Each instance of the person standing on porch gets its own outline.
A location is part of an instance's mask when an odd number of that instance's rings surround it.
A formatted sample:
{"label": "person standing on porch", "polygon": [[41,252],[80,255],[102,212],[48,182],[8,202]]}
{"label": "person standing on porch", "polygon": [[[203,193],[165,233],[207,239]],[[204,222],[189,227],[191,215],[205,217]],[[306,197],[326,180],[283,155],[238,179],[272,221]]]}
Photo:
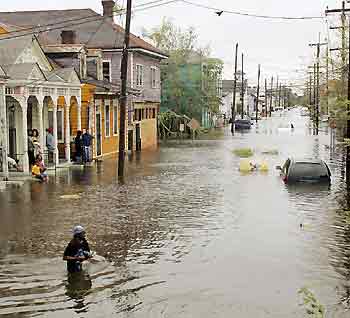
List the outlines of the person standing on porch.
{"label": "person standing on porch", "polygon": [[37,129],[33,129],[32,132],[32,140],[34,147],[34,153],[35,157],[40,154],[41,156],[42,152],[42,149],[41,149],[39,133]]}
{"label": "person standing on porch", "polygon": [[28,130],[28,141],[27,139],[28,145],[28,157],[30,166],[34,165],[35,161],[35,154],[34,150],[35,150],[34,144],[32,139],[33,135],[32,130]]}
{"label": "person standing on porch", "polygon": [[89,162],[91,161],[91,157],[90,154],[92,142],[93,136],[90,134],[89,133],[87,129],[83,129],[82,141],[83,145],[83,152],[84,150],[83,156],[83,160],[85,164],[85,162]]}
{"label": "person standing on porch", "polygon": [[82,161],[82,150],[83,146],[82,137],[82,133],[79,129],[78,131],[74,141],[75,143],[75,160],[77,163],[81,163]]}
{"label": "person standing on porch", "polygon": [[46,146],[48,150],[48,162],[52,162],[53,160],[54,153],[55,149],[55,143],[53,133],[53,129],[51,128],[49,128],[45,131],[47,131],[46,140]]}

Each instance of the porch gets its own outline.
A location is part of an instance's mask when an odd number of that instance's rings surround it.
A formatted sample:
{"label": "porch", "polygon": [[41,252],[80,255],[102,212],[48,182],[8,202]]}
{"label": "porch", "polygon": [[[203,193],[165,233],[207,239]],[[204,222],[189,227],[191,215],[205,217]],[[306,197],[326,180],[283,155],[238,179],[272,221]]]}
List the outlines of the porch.
{"label": "porch", "polygon": [[30,173],[30,168],[28,152],[28,131],[33,130],[37,130],[39,134],[39,141],[44,157],[45,162],[48,163],[48,153],[46,145],[46,132],[50,127],[53,131],[54,149],[52,159],[52,165],[57,166],[63,161],[70,163],[71,159],[71,144],[75,135],[77,130],[81,130],[81,92],[80,87],[72,88],[67,85],[59,87],[46,85],[44,86],[39,85],[30,87],[22,86],[17,86],[13,87],[7,86],[5,90],[6,102],[7,147],[6,151],[9,157],[19,161],[19,166],[23,167],[23,172],[26,174]]}

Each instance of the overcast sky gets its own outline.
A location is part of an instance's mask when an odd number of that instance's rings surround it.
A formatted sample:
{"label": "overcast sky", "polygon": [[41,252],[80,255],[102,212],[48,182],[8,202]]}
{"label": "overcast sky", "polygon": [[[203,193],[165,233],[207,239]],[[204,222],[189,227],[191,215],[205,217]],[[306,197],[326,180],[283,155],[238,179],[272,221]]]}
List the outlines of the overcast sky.
{"label": "overcast sky", "polygon": [[[212,11],[192,6],[179,1],[179,2],[135,13],[132,22],[133,33],[140,34],[143,27],[148,28],[159,25],[163,17],[173,18],[174,23],[183,27],[194,26],[199,34],[201,45],[210,44],[213,56],[221,59],[225,62],[224,78],[232,78],[234,53],[233,49],[235,42],[239,42],[240,51],[245,53],[245,70],[251,83],[256,82],[258,62],[262,65],[262,78],[279,75],[286,83],[304,77],[300,71],[310,60],[313,51],[307,44],[318,41],[318,32],[323,40],[327,34],[325,22],[321,20],[284,21],[260,19],[224,13],[219,17]],[[331,8],[337,8],[341,6],[341,0],[234,0],[191,0],[194,2],[227,10],[276,16],[322,16],[327,5]],[[12,0],[0,2],[0,11],[39,10],[77,8],[91,8],[100,13],[102,9],[101,0],[62,0],[58,1],[36,0]],[[133,0],[134,5],[139,5],[153,0]],[[337,18],[333,17],[329,21],[331,25],[338,25]],[[335,31],[330,31],[330,38],[334,45]],[[119,0],[120,4],[125,4],[127,0]],[[125,23],[125,19],[117,19],[117,21]]]}

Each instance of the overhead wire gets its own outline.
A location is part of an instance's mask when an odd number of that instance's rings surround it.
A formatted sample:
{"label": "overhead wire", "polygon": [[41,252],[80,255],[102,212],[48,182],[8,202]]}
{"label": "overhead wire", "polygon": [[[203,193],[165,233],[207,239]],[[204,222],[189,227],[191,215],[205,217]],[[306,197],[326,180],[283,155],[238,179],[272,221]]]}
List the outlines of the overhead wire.
{"label": "overhead wire", "polygon": [[281,16],[261,15],[253,13],[240,12],[240,11],[227,10],[206,5],[187,0],[181,0],[181,2],[194,6],[201,8],[206,9],[213,11],[222,13],[226,13],[243,16],[251,17],[255,18],[268,19],[289,20],[317,20],[324,19],[324,16],[301,16],[297,17],[287,16]]}
{"label": "overhead wire", "polygon": [[[32,32],[25,33],[25,35],[47,32],[61,28],[72,26],[79,25],[79,23],[64,25],[71,22],[75,22],[82,21],[82,25],[83,24],[96,21],[105,18],[97,13],[96,14],[84,16],[85,17],[77,17],[43,25],[38,25],[27,28],[18,27],[19,29],[8,32],[0,38],[1,39],[15,38],[11,36],[7,36],[10,35],[20,33],[20,36],[24,36],[23,32],[30,31],[34,31]],[[169,4],[175,2],[182,1],[180,0],[172,0],[164,2],[164,0],[157,0],[153,1],[138,5],[134,7],[133,12],[137,12],[142,11]],[[121,10],[119,13],[113,14],[113,17],[118,17],[126,14],[126,10]],[[62,23],[63,25],[58,28]],[[84,22],[83,20],[88,20]],[[53,29],[49,27],[54,27]]]}

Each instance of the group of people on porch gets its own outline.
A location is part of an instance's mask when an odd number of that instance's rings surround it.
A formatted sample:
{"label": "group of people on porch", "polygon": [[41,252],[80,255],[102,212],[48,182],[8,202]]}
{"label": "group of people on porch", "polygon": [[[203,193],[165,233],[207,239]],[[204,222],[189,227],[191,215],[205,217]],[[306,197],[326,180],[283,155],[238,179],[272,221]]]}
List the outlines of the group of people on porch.
{"label": "group of people on porch", "polygon": [[[43,160],[44,152],[44,147],[40,143],[39,131],[36,129],[30,129],[28,132],[28,155],[30,170],[35,178],[45,181],[48,179],[47,174],[47,169]],[[84,163],[84,164],[92,161],[91,149],[93,137],[85,128],[83,131],[78,130],[74,140],[75,150],[75,162],[79,164]],[[54,159],[54,154],[56,147],[52,128],[48,128],[46,131],[46,138],[47,160],[48,163],[52,163]],[[15,170],[19,172],[23,172],[23,167],[19,165],[19,160],[16,158],[7,157],[9,169]]]}
{"label": "group of people on porch", "polygon": [[91,161],[91,151],[92,141],[94,137],[85,129],[83,129],[83,131],[78,130],[74,141],[75,147],[75,162],[79,164],[82,163],[86,163]]}

